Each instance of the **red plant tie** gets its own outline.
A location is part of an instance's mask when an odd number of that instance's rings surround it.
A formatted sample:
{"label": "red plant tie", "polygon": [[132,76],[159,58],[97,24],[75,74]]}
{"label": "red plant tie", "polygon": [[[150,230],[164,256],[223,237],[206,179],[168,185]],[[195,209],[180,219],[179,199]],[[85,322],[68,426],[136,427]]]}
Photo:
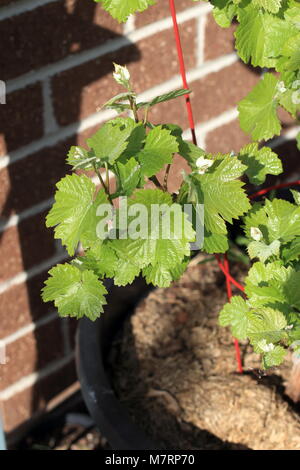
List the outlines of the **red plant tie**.
{"label": "red plant tie", "polygon": [[[232,293],[230,275],[230,270],[228,258],[227,253],[225,253],[224,258],[224,267],[227,273],[226,278],[227,294],[229,301],[230,301],[232,297]],[[237,369],[238,373],[243,373],[243,370],[241,358],[241,354],[238,340],[235,338],[233,338],[236,353]]]}
{"label": "red plant tie", "polygon": [[[189,89],[186,76],[186,72],[183,53],[178,25],[177,20],[176,10],[174,0],[169,0],[170,11],[172,18],[176,45],[179,64],[181,77],[182,77],[183,88]],[[226,278],[226,282],[228,298],[229,302],[232,296],[231,283],[237,286],[240,290],[244,290],[242,286],[230,276],[229,267],[229,263],[225,254],[224,265],[222,263],[218,255],[215,255],[219,265],[224,274]],[[187,112],[192,138],[193,143],[197,146],[197,141],[195,131],[195,127],[192,108],[190,99],[189,95],[185,95]],[[236,356],[238,372],[243,373],[240,350],[238,341],[234,338],[234,343],[236,352]]]}
{"label": "red plant tie", "polygon": [[231,283],[241,291],[244,292],[244,287],[233,278],[227,271],[223,265],[222,261],[221,263],[220,255],[217,255],[216,253],[215,257],[217,261],[220,268],[226,277],[227,278],[230,280],[230,284]]}

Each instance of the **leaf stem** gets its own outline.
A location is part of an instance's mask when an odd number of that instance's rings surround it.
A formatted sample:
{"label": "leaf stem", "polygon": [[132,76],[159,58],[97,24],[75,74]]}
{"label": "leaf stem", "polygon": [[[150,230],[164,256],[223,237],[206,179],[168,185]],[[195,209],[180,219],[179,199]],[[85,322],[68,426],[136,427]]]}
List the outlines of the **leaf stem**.
{"label": "leaf stem", "polygon": [[137,110],[136,101],[134,97],[130,96],[128,96],[129,101],[131,109],[133,113],[134,117],[136,123],[140,122],[139,121]]}
{"label": "leaf stem", "polygon": [[146,129],[147,126],[147,122],[149,109],[148,105],[145,109],[143,124]]}
{"label": "leaf stem", "polygon": [[166,170],[165,174],[164,179],[163,187],[166,192],[168,189],[168,179],[171,167],[171,164],[168,164]]}
{"label": "leaf stem", "polygon": [[153,182],[157,188],[163,191],[165,191],[163,186],[161,184],[156,176],[155,175],[150,177],[149,176],[149,180]]}
{"label": "leaf stem", "polygon": [[106,185],[108,193],[110,193],[110,185],[109,174],[108,165],[106,161],[105,163],[106,179]]}
{"label": "leaf stem", "polygon": [[111,196],[109,192],[109,190],[105,183],[99,170],[94,166],[94,170],[99,179],[100,182],[108,198],[108,199],[112,206],[113,204],[113,202]]}

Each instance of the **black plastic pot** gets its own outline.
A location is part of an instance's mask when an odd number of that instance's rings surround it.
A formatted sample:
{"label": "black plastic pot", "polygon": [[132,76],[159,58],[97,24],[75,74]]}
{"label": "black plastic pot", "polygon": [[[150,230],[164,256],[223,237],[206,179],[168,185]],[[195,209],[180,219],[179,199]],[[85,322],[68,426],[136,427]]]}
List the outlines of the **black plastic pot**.
{"label": "black plastic pot", "polygon": [[91,416],[102,435],[107,439],[111,447],[115,450],[154,450],[158,448],[138,427],[131,419],[126,410],[116,396],[109,379],[106,366],[106,361],[112,340],[115,335],[120,329],[125,318],[130,314],[137,302],[149,289],[143,281],[139,280],[131,286],[124,288],[117,288],[110,283],[107,307],[101,317],[95,323],[85,318],[80,321],[77,336],[77,371],[84,400]]}

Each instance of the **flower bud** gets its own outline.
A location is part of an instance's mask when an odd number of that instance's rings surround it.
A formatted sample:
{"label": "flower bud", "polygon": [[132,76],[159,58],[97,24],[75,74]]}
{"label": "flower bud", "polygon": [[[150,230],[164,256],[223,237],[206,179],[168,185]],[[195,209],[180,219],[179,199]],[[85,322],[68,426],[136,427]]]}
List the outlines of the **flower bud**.
{"label": "flower bud", "polygon": [[250,234],[252,238],[256,241],[260,241],[263,237],[263,235],[260,229],[256,227],[251,227],[250,230]]}
{"label": "flower bud", "polygon": [[122,66],[115,63],[114,62],[115,72],[113,72],[113,76],[117,83],[118,83],[128,89],[130,88],[129,79],[130,81],[130,74],[126,66]]}
{"label": "flower bud", "polygon": [[210,168],[214,162],[213,160],[205,159],[205,158],[201,156],[196,161],[196,165],[198,169],[198,173],[200,174],[204,174],[208,168]]}

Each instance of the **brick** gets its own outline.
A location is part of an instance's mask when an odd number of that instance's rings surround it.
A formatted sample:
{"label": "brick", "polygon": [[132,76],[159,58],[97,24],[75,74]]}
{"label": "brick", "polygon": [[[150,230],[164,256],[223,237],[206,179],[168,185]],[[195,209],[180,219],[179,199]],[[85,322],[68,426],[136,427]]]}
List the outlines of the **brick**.
{"label": "brick", "polygon": [[[212,73],[201,79],[190,83],[189,87],[192,91],[191,98],[195,121],[201,123],[213,118],[230,109],[235,107],[240,100],[249,92],[259,79],[256,73],[251,69],[239,62],[236,63],[218,72]],[[171,122],[180,126],[184,129],[189,128],[185,104],[185,100],[183,97],[175,100],[157,105],[152,109],[149,118],[155,123]]]}
{"label": "brick", "polygon": [[11,334],[15,331],[44,316],[54,311],[54,304],[49,302],[44,303],[41,298],[41,290],[45,281],[48,277],[47,271],[44,271],[26,282],[12,287],[0,295],[0,320],[1,326],[0,337],[1,339]]}
{"label": "brick", "polygon": [[[134,63],[130,70],[132,75],[132,81],[138,94],[171,78],[175,75],[179,74],[179,67],[176,48],[174,41],[174,34],[172,29],[170,29],[138,42],[137,46],[141,52],[141,63]],[[196,23],[194,19],[184,23],[184,27],[181,33],[181,37],[182,47],[185,58],[185,64],[187,70],[194,68],[196,64],[196,60],[194,48],[194,43],[196,31]]]}
{"label": "brick", "polygon": [[280,107],[278,109],[278,116],[282,124],[283,129],[287,129],[294,126],[295,124],[295,118],[294,118],[284,109]]}
{"label": "brick", "polygon": [[87,147],[86,140],[103,124],[99,124],[77,135],[75,135],[51,147],[47,147],[42,150],[28,156],[23,159],[12,164],[0,171],[0,213],[3,220],[14,214],[18,214],[41,202],[54,196],[56,183],[65,175],[71,173],[71,167],[66,164],[67,153],[72,145],[79,145]]}
{"label": "brick", "polygon": [[[178,62],[175,48],[170,46],[173,42],[173,33],[171,29],[157,34],[149,38],[140,41],[135,45],[131,45],[65,72],[59,74],[52,80],[53,88],[54,106],[56,118],[60,125],[66,125],[80,120],[96,112],[97,108],[102,106],[110,97],[122,91],[112,78],[113,62],[127,64],[131,74],[135,91],[139,93],[159,84],[178,74]],[[182,36],[183,49],[188,52],[186,58],[187,69],[195,66],[195,59],[194,52],[189,52],[189,42],[194,40],[195,26],[194,20],[186,23]]]}
{"label": "brick", "polygon": [[[180,187],[183,180],[182,172],[188,173],[191,171],[189,166],[186,160],[178,155],[174,155],[173,162],[169,173],[168,182],[168,191],[173,192],[178,191]],[[163,182],[166,169],[165,167],[158,175],[159,182]]]}
{"label": "brick", "polygon": [[251,142],[251,137],[245,134],[241,129],[239,125],[239,121],[235,120],[216,129],[208,133],[206,137],[206,150],[211,153],[227,153],[232,151],[237,152],[245,145]]}
{"label": "brick", "polygon": [[0,156],[29,143],[33,140],[40,138],[43,134],[43,106],[41,85],[37,84],[15,92],[7,94],[5,105],[0,105],[0,120],[1,124],[0,141]]}
{"label": "brick", "polygon": [[216,22],[214,18],[212,13],[208,13],[205,28],[205,39],[204,56],[204,60],[212,60],[217,58],[221,56],[232,52],[235,50],[234,43],[234,32],[236,29],[236,24],[232,24],[229,28],[221,28]]}
{"label": "brick", "polygon": [[[158,1],[156,4],[150,7],[145,11],[141,13],[136,13],[135,24],[136,28],[138,28],[170,16],[170,10],[168,1],[163,1],[165,2]],[[192,7],[193,5],[190,0],[176,0],[176,11],[179,12],[185,9]],[[200,3],[205,3],[203,2],[197,2]]]}
{"label": "brick", "polygon": [[33,415],[37,416],[44,412],[45,412],[47,403],[66,388],[76,382],[76,374],[74,362],[73,361],[68,364],[51,375],[41,380],[34,385],[18,393],[7,400],[2,402],[2,411],[5,431],[9,433],[14,430],[26,421],[31,419]]}
{"label": "brick", "polygon": [[12,164],[0,172],[0,212],[3,217],[8,217],[14,213],[18,214],[24,210],[44,200],[54,196],[55,186],[59,179],[69,172],[71,167],[65,163],[66,157],[69,149],[71,145],[76,145],[77,139],[75,135],[69,139],[30,155],[23,159]]}
{"label": "brick", "polygon": [[193,83],[191,87],[193,94],[192,96],[194,112],[198,122],[204,122],[212,118],[217,116],[227,110],[237,106],[238,102],[252,89],[259,79],[259,76],[250,68],[239,62],[234,64]]}
{"label": "brick", "polygon": [[112,77],[113,68],[113,62],[125,64],[126,63],[130,65],[133,61],[138,60],[140,56],[135,46],[132,45],[100,58],[59,74],[52,80],[53,92],[53,98],[55,114],[57,121],[60,125],[66,125],[80,120],[96,112],[97,108],[101,107],[111,96],[121,92],[121,87],[119,87]]}
{"label": "brick", "polygon": [[[152,108],[149,113],[149,120],[155,124],[166,123],[171,123],[179,125],[183,129],[188,128],[188,120],[185,102],[185,97],[181,97],[176,99],[169,102],[165,102],[157,105]],[[190,84],[190,88],[193,89],[193,84]],[[192,102],[193,105],[193,99]]]}
{"label": "brick", "polygon": [[5,365],[0,365],[0,390],[3,390],[22,378],[34,372],[42,369],[48,364],[63,357],[64,349],[60,318],[55,320],[20,338],[16,341],[7,345],[6,350],[6,355],[8,360]]}
{"label": "brick", "polygon": [[0,283],[16,275],[24,270],[26,271],[35,265],[40,263],[55,254],[56,246],[52,229],[46,228],[45,223],[46,212],[44,212],[24,220],[17,226],[5,230],[0,236],[1,240],[0,251],[0,255],[2,260],[0,268]]}
{"label": "brick", "polygon": [[1,80],[8,80],[51,63],[61,60],[67,56],[104,43],[108,40],[119,37],[122,27],[101,8],[101,6],[92,1],[83,2],[82,0],[69,0],[67,1],[57,1],[40,7],[33,10],[5,20],[0,23],[1,46],[2,51],[0,60]]}

